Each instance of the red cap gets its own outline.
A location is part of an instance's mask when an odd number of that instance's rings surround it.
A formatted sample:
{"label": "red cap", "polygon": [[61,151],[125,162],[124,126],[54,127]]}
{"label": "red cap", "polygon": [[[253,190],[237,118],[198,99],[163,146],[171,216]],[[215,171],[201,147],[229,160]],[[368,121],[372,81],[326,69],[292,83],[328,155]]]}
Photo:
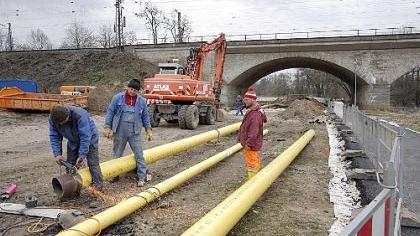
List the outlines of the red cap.
{"label": "red cap", "polygon": [[251,87],[249,87],[248,91],[244,94],[244,98],[250,99],[252,100],[256,100],[257,98],[257,96],[253,87],[252,85]]}

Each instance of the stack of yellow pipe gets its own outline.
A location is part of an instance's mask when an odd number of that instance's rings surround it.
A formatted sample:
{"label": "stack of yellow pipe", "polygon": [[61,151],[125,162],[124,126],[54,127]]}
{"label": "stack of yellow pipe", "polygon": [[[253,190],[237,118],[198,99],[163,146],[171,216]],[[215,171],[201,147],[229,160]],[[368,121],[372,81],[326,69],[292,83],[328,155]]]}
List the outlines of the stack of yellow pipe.
{"label": "stack of yellow pipe", "polygon": [[[238,143],[235,145],[194,166],[193,166],[186,170],[181,172],[174,176],[128,199],[123,201],[116,205],[60,233],[58,235],[62,236],[67,235],[93,235],[124,218],[144,206],[153,201],[162,195],[168,192],[192,178],[242,149],[242,145]],[[264,134],[268,134],[268,130],[264,130]]]}
{"label": "stack of yellow pipe", "polygon": [[[308,144],[315,134],[314,130],[309,130],[298,140],[268,165],[259,172],[256,176],[249,180],[232,194],[184,233],[183,235],[226,235],[230,230],[252,206],[274,181],[296,157],[304,148]],[[156,199],[163,194],[175,188],[186,181],[238,151],[243,147],[239,143],[230,148],[154,186],[86,220],[58,234],[59,235],[94,235],[109,226],[115,223]]]}

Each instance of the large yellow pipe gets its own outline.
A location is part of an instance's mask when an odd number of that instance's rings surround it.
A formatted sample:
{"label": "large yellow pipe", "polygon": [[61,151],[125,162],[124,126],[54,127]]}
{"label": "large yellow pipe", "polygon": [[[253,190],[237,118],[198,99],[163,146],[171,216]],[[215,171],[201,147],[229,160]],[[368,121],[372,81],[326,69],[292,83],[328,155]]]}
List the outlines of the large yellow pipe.
{"label": "large yellow pipe", "polygon": [[222,202],[186,231],[181,235],[198,235],[203,236],[226,235],[269,187],[287,167],[310,141],[315,134],[314,130],[309,130],[292,145],[268,165],[264,168],[253,178],[249,180]]}
{"label": "large yellow pipe", "polygon": [[[168,192],[211,167],[242,149],[241,143],[240,145],[239,143],[231,147],[198,164],[193,166],[158,184],[130,198],[125,200],[114,206],[70,228],[59,233],[58,236],[77,235],[93,235],[124,218],[144,206],[153,201],[162,195]],[[264,134],[268,134],[268,130],[264,130]]]}
{"label": "large yellow pipe", "polygon": [[[241,123],[236,123],[225,127],[210,131],[173,142],[148,149],[144,151],[144,158],[146,163],[149,164],[197,146],[208,142],[219,137],[228,135],[238,130]],[[101,163],[100,166],[104,181],[120,175],[131,171],[136,168],[136,163],[134,155],[130,155],[126,156]],[[91,185],[92,179],[88,168],[84,168],[78,172],[78,176],[76,178],[82,183],[82,187],[87,187]]]}

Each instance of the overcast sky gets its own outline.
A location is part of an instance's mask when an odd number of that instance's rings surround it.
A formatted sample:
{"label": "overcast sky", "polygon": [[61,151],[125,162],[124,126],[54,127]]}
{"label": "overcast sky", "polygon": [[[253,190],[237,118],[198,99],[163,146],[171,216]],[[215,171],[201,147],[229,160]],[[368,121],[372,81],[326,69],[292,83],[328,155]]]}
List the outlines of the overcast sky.
{"label": "overcast sky", "polygon": [[[375,28],[382,29],[392,27],[412,26],[420,28],[420,0],[276,0],[233,0],[229,1],[221,0],[156,0],[151,2],[160,9],[167,12],[176,9],[187,15],[192,24],[193,31],[192,35],[214,35],[224,31],[227,35],[240,34],[271,33],[297,31],[367,29]],[[39,28],[47,34],[55,47],[59,46],[65,35],[65,29],[71,23],[75,21],[81,22],[92,30],[97,31],[100,25],[113,25],[115,18],[115,0],[0,0],[0,24],[12,23],[13,34],[17,42],[24,42],[31,29]],[[145,1],[135,0],[124,0],[123,3],[127,24],[125,31],[135,30],[138,38],[152,38],[144,25],[144,21],[134,16],[134,13],[139,12]],[[5,26],[0,25],[0,29],[5,30]]]}

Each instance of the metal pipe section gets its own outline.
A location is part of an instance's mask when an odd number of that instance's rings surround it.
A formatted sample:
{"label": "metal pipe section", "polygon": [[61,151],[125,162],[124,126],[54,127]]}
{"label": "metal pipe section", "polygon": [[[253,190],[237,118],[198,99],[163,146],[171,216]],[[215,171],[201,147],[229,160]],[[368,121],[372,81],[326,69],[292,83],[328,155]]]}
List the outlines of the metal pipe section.
{"label": "metal pipe section", "polygon": [[293,144],[256,175],[244,184],[217,206],[181,235],[187,236],[185,235],[226,235],[243,216],[278,177],[313,138],[315,134],[315,130],[309,130]]}
{"label": "metal pipe section", "polygon": [[[144,151],[144,159],[147,164],[153,163],[157,161],[179,153],[208,142],[219,137],[226,136],[238,130],[241,124],[240,122],[228,126],[210,131],[166,144],[151,148]],[[69,180],[68,176],[60,176],[53,178],[52,183],[54,191],[58,196],[60,198],[68,198],[75,195],[73,191],[65,189],[68,186],[76,185],[79,187],[71,189],[78,189],[85,188],[91,185],[92,180],[88,167],[80,170],[77,174],[73,175],[73,179]],[[131,171],[136,168],[136,163],[134,153],[123,157],[104,162],[100,164],[102,174],[104,180],[108,180],[114,177]],[[68,183],[73,181],[73,184]]]}
{"label": "metal pipe section", "polygon": [[[217,154],[198,164],[193,166],[158,184],[130,198],[125,200],[114,206],[70,228],[59,233],[58,236],[83,235],[93,235],[99,233],[104,229],[124,218],[151,202],[158,198],[162,195],[170,191],[192,178],[230,156],[242,149],[242,145],[239,143]],[[268,130],[264,130],[264,135],[268,133]]]}

